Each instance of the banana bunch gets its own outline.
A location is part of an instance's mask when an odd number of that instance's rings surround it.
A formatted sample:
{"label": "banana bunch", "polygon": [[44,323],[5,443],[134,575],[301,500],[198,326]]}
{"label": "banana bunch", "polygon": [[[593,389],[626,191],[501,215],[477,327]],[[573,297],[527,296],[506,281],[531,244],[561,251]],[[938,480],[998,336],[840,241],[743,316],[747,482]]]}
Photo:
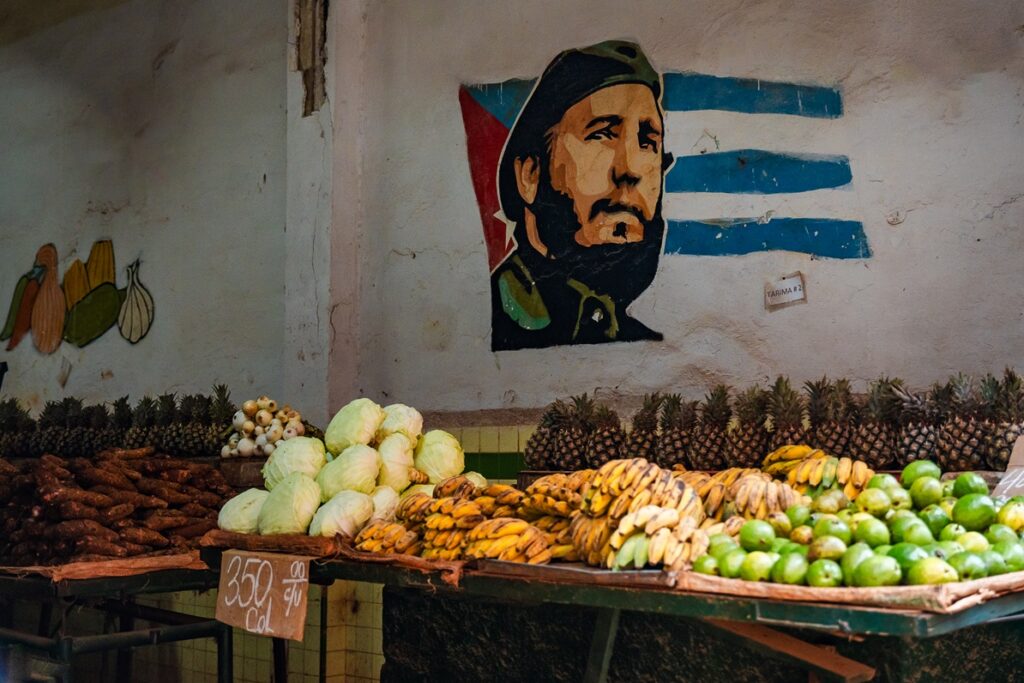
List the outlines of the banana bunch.
{"label": "banana bunch", "polygon": [[593,566],[602,566],[610,548],[609,542],[613,530],[612,523],[606,516],[594,518],[589,516],[578,510],[573,516],[570,522],[569,532],[572,545],[578,558],[587,564]]}
{"label": "banana bunch", "polygon": [[712,518],[708,518],[700,525],[700,529],[704,531],[709,537],[719,533],[724,533],[734,537],[738,536],[741,529],[746,520],[741,516],[735,516],[723,521],[717,521]]}
{"label": "banana bunch", "polygon": [[463,498],[447,497],[433,500],[429,507],[429,512],[423,522],[423,549],[419,555],[425,559],[452,560],[462,559],[468,536],[468,532],[486,520],[475,501]]}
{"label": "banana bunch", "polygon": [[546,564],[553,558],[545,533],[525,520],[507,517],[501,517],[484,521],[468,532],[464,556],[470,559],[488,559],[535,564]]}
{"label": "banana bunch", "polygon": [[524,492],[512,486],[504,484],[491,484],[483,489],[473,500],[480,507],[482,514],[489,518],[500,517],[515,517],[517,509],[525,496]]}
{"label": "banana bunch", "polygon": [[436,498],[451,497],[458,498],[473,498],[477,496],[478,490],[476,486],[473,482],[463,475],[458,475],[441,481],[434,487],[433,496]]}
{"label": "banana bunch", "polygon": [[695,490],[673,474],[642,458],[609,461],[596,472],[584,495],[582,510],[586,515],[593,517],[607,516],[614,522],[646,505],[676,508],[682,516],[693,516],[698,524],[704,517],[703,505]]}
{"label": "banana bunch", "polygon": [[758,476],[770,479],[771,477],[763,473],[758,469],[754,468],[742,468],[734,467],[714,473],[711,477],[712,482],[721,483],[727,487],[731,487],[736,481],[743,477],[750,476]]}
{"label": "banana bunch", "polygon": [[355,548],[360,551],[384,554],[398,554],[417,555],[420,551],[419,534],[412,530],[408,529],[400,523],[382,520],[374,520],[360,531],[355,540]]}
{"label": "banana bunch", "polygon": [[773,475],[786,474],[799,462],[807,458],[825,457],[826,453],[818,449],[814,449],[807,445],[796,445],[788,444],[780,447],[768,454],[762,464],[762,469],[767,473]]}
{"label": "banana bunch", "polygon": [[775,481],[759,472],[755,475],[746,475],[735,481],[728,489],[728,496],[734,507],[736,513],[746,519],[767,519],[770,513],[784,511],[792,505],[809,503],[805,496],[801,495],[788,484]]}
{"label": "banana bunch", "polygon": [[552,559],[559,559],[570,562],[579,561],[579,556],[573,545],[570,530],[571,520],[566,517],[561,516],[545,515],[532,521],[533,525],[544,533],[549,545],[552,555]]}
{"label": "banana bunch", "polygon": [[411,484],[416,485],[425,485],[430,483],[429,476],[424,472],[413,467],[409,468],[409,476]]}
{"label": "banana bunch", "polygon": [[826,456],[805,459],[797,463],[787,474],[787,482],[800,493],[806,493],[812,489],[825,490],[831,488],[841,488],[849,500],[853,500],[866,486],[875,473],[864,461],[843,457]]}
{"label": "banana bunch", "polygon": [[635,512],[625,515],[610,539],[610,549],[606,556],[605,567],[615,570],[631,568],[642,569],[647,566],[661,566],[670,571],[681,571],[687,569],[692,561],[706,552],[709,544],[709,535],[698,528],[698,524],[690,517],[679,518],[675,509],[654,506],[644,506]]}
{"label": "banana bunch", "polygon": [[529,520],[544,516],[558,516],[568,518],[574,510],[580,509],[582,502],[582,498],[580,494],[563,487],[545,486],[539,491],[531,493],[529,488],[527,494],[522,500],[517,511],[519,517]]}
{"label": "banana bunch", "polygon": [[396,519],[411,527],[423,524],[430,513],[435,500],[432,496],[425,493],[416,493],[401,499],[396,509]]}
{"label": "banana bunch", "polygon": [[553,473],[536,479],[526,490],[527,494],[539,492],[546,493],[547,487],[565,488],[580,494],[594,476],[596,470],[586,469],[565,473]]}
{"label": "banana bunch", "polygon": [[704,472],[691,471],[685,472],[676,472],[675,476],[695,489],[703,504],[705,516],[716,521],[722,521],[726,516],[726,504],[728,500],[728,487],[743,475],[746,476],[759,471],[740,468],[731,468],[716,473],[712,475]]}

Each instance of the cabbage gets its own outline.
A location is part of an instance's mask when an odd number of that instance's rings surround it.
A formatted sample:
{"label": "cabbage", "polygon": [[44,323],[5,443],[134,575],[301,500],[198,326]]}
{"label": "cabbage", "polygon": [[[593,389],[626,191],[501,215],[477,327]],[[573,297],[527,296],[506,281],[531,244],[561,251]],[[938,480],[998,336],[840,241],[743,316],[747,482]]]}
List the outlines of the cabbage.
{"label": "cabbage", "polygon": [[423,417],[415,408],[402,404],[392,404],[384,408],[385,418],[377,431],[376,437],[379,443],[392,434],[400,433],[406,435],[414,446],[422,433]]}
{"label": "cabbage", "polygon": [[408,437],[402,433],[395,433],[385,438],[378,448],[382,461],[380,472],[376,484],[390,487],[396,491],[401,492],[410,485],[409,471],[414,465],[413,446]]}
{"label": "cabbage", "polygon": [[262,472],[267,490],[273,490],[275,486],[291,473],[298,472],[315,479],[326,461],[324,444],[318,439],[306,437],[295,437],[290,439],[278,441],[274,450],[263,467]]}
{"label": "cabbage", "polygon": [[378,486],[371,495],[373,506],[373,510],[372,519],[381,519],[387,521],[393,520],[395,516],[395,512],[399,502],[399,494],[393,489],[387,486]]}
{"label": "cabbage", "polygon": [[266,535],[272,534],[305,533],[320,503],[320,487],[313,479],[299,472],[292,472],[275,486],[260,509],[258,517],[258,533]]}
{"label": "cabbage", "polygon": [[218,515],[218,528],[227,531],[245,534],[252,534],[257,532],[259,511],[269,495],[269,491],[251,488],[226,501]]}
{"label": "cabbage", "polygon": [[316,513],[309,528],[309,535],[314,536],[323,536],[332,537],[337,534],[345,536],[354,537],[370,518],[374,508],[373,502],[368,495],[354,491],[348,490],[340,492],[328,500]]}
{"label": "cabbage", "polygon": [[370,444],[385,418],[384,410],[370,399],[362,398],[353,401],[346,405],[336,414],[329,424],[325,433],[325,440],[327,448],[331,453],[337,455],[353,444]]}
{"label": "cabbage", "polygon": [[487,479],[481,474],[477,472],[472,471],[462,474],[478,488],[484,488],[488,486]]}
{"label": "cabbage", "polygon": [[367,494],[371,493],[375,488],[377,476],[380,470],[381,460],[379,453],[371,447],[361,444],[356,444],[348,447],[322,469],[317,477],[317,481],[322,490],[322,499],[326,502],[342,490],[352,490]]}
{"label": "cabbage", "polygon": [[416,451],[414,460],[416,468],[427,474],[431,483],[435,484],[447,478],[461,474],[464,468],[464,452],[458,441],[453,435],[441,430],[432,430],[424,435]]}
{"label": "cabbage", "polygon": [[430,484],[426,484],[424,485],[414,485],[407,488],[400,496],[400,500],[404,499],[408,496],[418,493],[424,493],[433,498],[434,485]]}

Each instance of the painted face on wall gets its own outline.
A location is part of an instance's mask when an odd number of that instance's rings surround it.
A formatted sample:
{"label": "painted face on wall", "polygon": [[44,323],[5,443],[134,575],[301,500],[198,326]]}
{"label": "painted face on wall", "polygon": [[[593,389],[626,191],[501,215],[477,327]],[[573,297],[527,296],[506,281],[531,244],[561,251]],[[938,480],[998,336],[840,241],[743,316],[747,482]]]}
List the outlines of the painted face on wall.
{"label": "painted face on wall", "polygon": [[579,227],[573,236],[576,243],[582,247],[639,242],[645,238],[645,224],[653,219],[662,190],[662,118],[651,90],[642,84],[621,84],[599,90],[570,107],[561,120],[551,131],[550,183],[554,190],[570,198]]}

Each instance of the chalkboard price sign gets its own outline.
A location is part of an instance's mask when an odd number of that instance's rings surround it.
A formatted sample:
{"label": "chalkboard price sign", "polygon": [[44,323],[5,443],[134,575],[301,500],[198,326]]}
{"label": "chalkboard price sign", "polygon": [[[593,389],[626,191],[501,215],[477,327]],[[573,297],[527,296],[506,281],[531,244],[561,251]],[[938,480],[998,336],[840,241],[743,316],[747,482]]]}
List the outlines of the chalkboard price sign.
{"label": "chalkboard price sign", "polygon": [[229,550],[223,554],[216,611],[216,618],[220,621],[256,634],[302,641],[306,619],[309,567],[310,557]]}

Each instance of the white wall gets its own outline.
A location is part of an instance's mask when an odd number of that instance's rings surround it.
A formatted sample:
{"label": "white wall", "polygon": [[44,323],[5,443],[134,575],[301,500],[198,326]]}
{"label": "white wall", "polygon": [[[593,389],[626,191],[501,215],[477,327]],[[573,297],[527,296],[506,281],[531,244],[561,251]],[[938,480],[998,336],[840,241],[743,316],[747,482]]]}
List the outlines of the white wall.
{"label": "white wall", "polygon": [[[667,386],[697,393],[714,380],[744,384],[782,372],[800,380],[827,372],[865,380],[886,371],[922,385],[956,370],[984,372],[1011,362],[1024,367],[1021,248],[1024,244],[1024,131],[1021,114],[1024,103],[1024,5],[1010,1],[741,2],[737,0],[626,3],[603,0],[499,2],[400,0],[343,4],[366,10],[365,26],[347,26],[348,33],[367,32],[364,72],[351,71],[351,85],[365,84],[366,99],[358,122],[335,132],[336,154],[360,149],[358,200],[345,205],[365,241],[359,277],[364,311],[358,342],[341,340],[332,350],[335,357],[359,357],[359,389],[436,411],[538,406],[558,395],[600,387],[629,395]],[[816,260],[794,253],[771,252],[738,257],[663,257],[656,281],[631,311],[666,336],[664,342],[491,353],[488,270],[457,99],[458,85],[536,76],[559,50],[617,37],[637,39],[659,69],[836,85],[842,90],[846,114],[815,133],[822,147],[849,155],[855,181],[849,189],[803,198],[806,209],[835,208],[862,222],[875,257],[867,260]],[[763,310],[763,282],[796,269],[807,277],[810,303],[771,313]],[[752,137],[751,122],[707,114],[724,144]],[[784,208],[763,197],[752,208]],[[896,211],[906,220],[893,227],[885,219]],[[343,303],[345,293],[335,291],[332,303]],[[352,192],[352,179],[334,192]],[[332,385],[343,383],[332,365]]]}
{"label": "white wall", "polygon": [[[282,390],[285,337],[286,84],[287,4],[278,0],[135,0],[111,9],[87,13],[0,49],[0,293],[3,316],[17,278],[30,267],[37,248],[48,240],[56,243],[64,269],[76,256],[84,260],[94,239],[112,238],[117,258],[119,287],[125,285],[123,267],[138,256],[142,258],[141,278],[156,299],[156,319],[149,336],[133,348],[114,329],[81,351],[66,343],[52,356],[40,356],[27,338],[14,352],[0,352],[10,366],[3,393],[30,399],[33,405],[66,394],[104,401],[125,393],[207,390],[215,382],[227,382],[238,396]],[[64,358],[73,368],[64,391],[56,381]]]}

